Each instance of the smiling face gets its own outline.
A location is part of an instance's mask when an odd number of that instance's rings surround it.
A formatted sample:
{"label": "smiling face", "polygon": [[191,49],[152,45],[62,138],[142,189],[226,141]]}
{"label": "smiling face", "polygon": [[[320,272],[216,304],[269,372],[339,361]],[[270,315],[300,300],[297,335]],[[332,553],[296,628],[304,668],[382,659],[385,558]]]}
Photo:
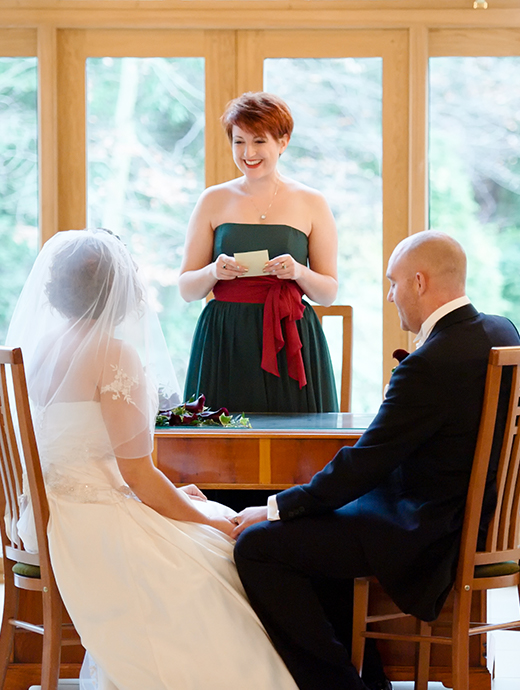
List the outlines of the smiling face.
{"label": "smiling face", "polygon": [[405,331],[410,331],[415,334],[419,333],[423,320],[419,301],[420,295],[419,276],[413,270],[407,253],[394,253],[390,258],[386,275],[391,284],[387,296],[387,301],[395,303],[399,315],[401,328]]}
{"label": "smiling face", "polygon": [[287,146],[289,138],[286,134],[280,139],[276,139],[270,133],[260,134],[251,132],[234,125],[232,129],[232,141],[233,159],[239,170],[248,178],[257,179],[272,174],[276,168],[279,157]]}

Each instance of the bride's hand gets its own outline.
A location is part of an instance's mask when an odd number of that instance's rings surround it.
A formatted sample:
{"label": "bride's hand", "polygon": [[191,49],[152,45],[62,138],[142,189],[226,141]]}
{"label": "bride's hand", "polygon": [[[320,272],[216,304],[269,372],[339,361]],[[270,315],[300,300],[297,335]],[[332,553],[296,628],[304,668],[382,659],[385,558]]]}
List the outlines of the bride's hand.
{"label": "bride's hand", "polygon": [[252,506],[244,509],[231,520],[234,524],[234,529],[232,534],[232,538],[237,539],[240,534],[248,527],[253,525],[261,521],[267,520],[268,514],[267,507],[259,506]]}
{"label": "bride's hand", "polygon": [[187,494],[192,500],[196,500],[207,501],[207,497],[203,493],[196,485],[192,484],[184,486],[178,488]]}
{"label": "bride's hand", "polygon": [[226,535],[231,537],[233,531],[235,527],[235,525],[230,518],[218,516],[218,517],[211,518],[209,524],[219,530],[225,533]]}

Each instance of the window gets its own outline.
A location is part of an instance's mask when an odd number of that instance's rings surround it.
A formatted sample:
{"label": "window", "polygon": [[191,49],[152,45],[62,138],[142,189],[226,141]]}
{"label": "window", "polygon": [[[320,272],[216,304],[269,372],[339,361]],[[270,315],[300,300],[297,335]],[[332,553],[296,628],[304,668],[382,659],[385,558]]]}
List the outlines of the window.
{"label": "window", "polygon": [[506,315],[520,325],[520,281],[518,267],[520,263],[520,57],[511,56],[477,57],[435,57],[430,59],[430,227],[448,232],[461,242],[468,255],[468,294],[479,310]]}
{"label": "window", "polygon": [[38,247],[38,165],[37,142],[37,62],[35,57],[0,57],[0,171],[0,264],[10,270],[0,270],[0,342],[4,342],[13,309],[36,256]]}
{"label": "window", "polygon": [[[295,129],[289,146],[280,161],[281,172],[321,191],[329,202],[337,223],[339,242],[338,265],[339,289],[336,303],[352,305],[354,316],[353,390],[353,409],[357,411],[374,411],[381,401],[382,370],[371,363],[382,361],[382,59],[377,57],[363,58],[341,58],[290,58],[268,59],[264,61],[264,88],[284,98],[291,108],[295,122]],[[341,357],[341,333],[325,320],[324,326],[328,336],[335,368],[339,369]]]}
{"label": "window", "polygon": [[179,379],[183,380],[187,364],[192,333],[201,307],[201,302],[187,304],[181,299],[177,287],[178,278],[188,220],[195,204],[204,187],[204,59],[191,57],[125,58],[87,58],[88,225],[108,228],[122,237],[145,275],[152,292],[152,302],[157,310]]}

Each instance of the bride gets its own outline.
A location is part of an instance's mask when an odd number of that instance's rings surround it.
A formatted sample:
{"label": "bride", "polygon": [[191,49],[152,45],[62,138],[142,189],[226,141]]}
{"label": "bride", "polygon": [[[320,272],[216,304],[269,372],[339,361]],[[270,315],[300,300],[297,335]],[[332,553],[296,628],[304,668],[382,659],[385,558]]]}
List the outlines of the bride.
{"label": "bride", "polygon": [[[194,485],[177,489],[153,464],[151,456],[158,395],[178,401],[178,388],[157,319],[151,311],[135,265],[122,242],[106,230],[61,231],[45,244],[24,287],[9,329],[7,345],[21,347],[24,356],[35,427],[50,507],[48,534],[52,564],[62,597],[88,654],[82,670],[81,690],[296,690],[296,686],[246,599],[233,564],[232,511],[208,500]],[[19,531],[27,546],[36,543],[29,510],[20,518]]]}

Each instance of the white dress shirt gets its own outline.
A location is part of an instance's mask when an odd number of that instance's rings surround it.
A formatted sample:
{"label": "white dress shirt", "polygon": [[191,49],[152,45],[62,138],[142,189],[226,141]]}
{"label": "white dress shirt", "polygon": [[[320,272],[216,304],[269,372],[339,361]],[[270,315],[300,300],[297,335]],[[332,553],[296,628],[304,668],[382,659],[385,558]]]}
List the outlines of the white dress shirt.
{"label": "white dress shirt", "polygon": [[419,348],[428,338],[437,322],[447,314],[457,309],[470,303],[470,299],[465,295],[455,299],[443,305],[433,312],[423,323],[419,332],[414,339],[413,343],[416,343],[416,348]]}

